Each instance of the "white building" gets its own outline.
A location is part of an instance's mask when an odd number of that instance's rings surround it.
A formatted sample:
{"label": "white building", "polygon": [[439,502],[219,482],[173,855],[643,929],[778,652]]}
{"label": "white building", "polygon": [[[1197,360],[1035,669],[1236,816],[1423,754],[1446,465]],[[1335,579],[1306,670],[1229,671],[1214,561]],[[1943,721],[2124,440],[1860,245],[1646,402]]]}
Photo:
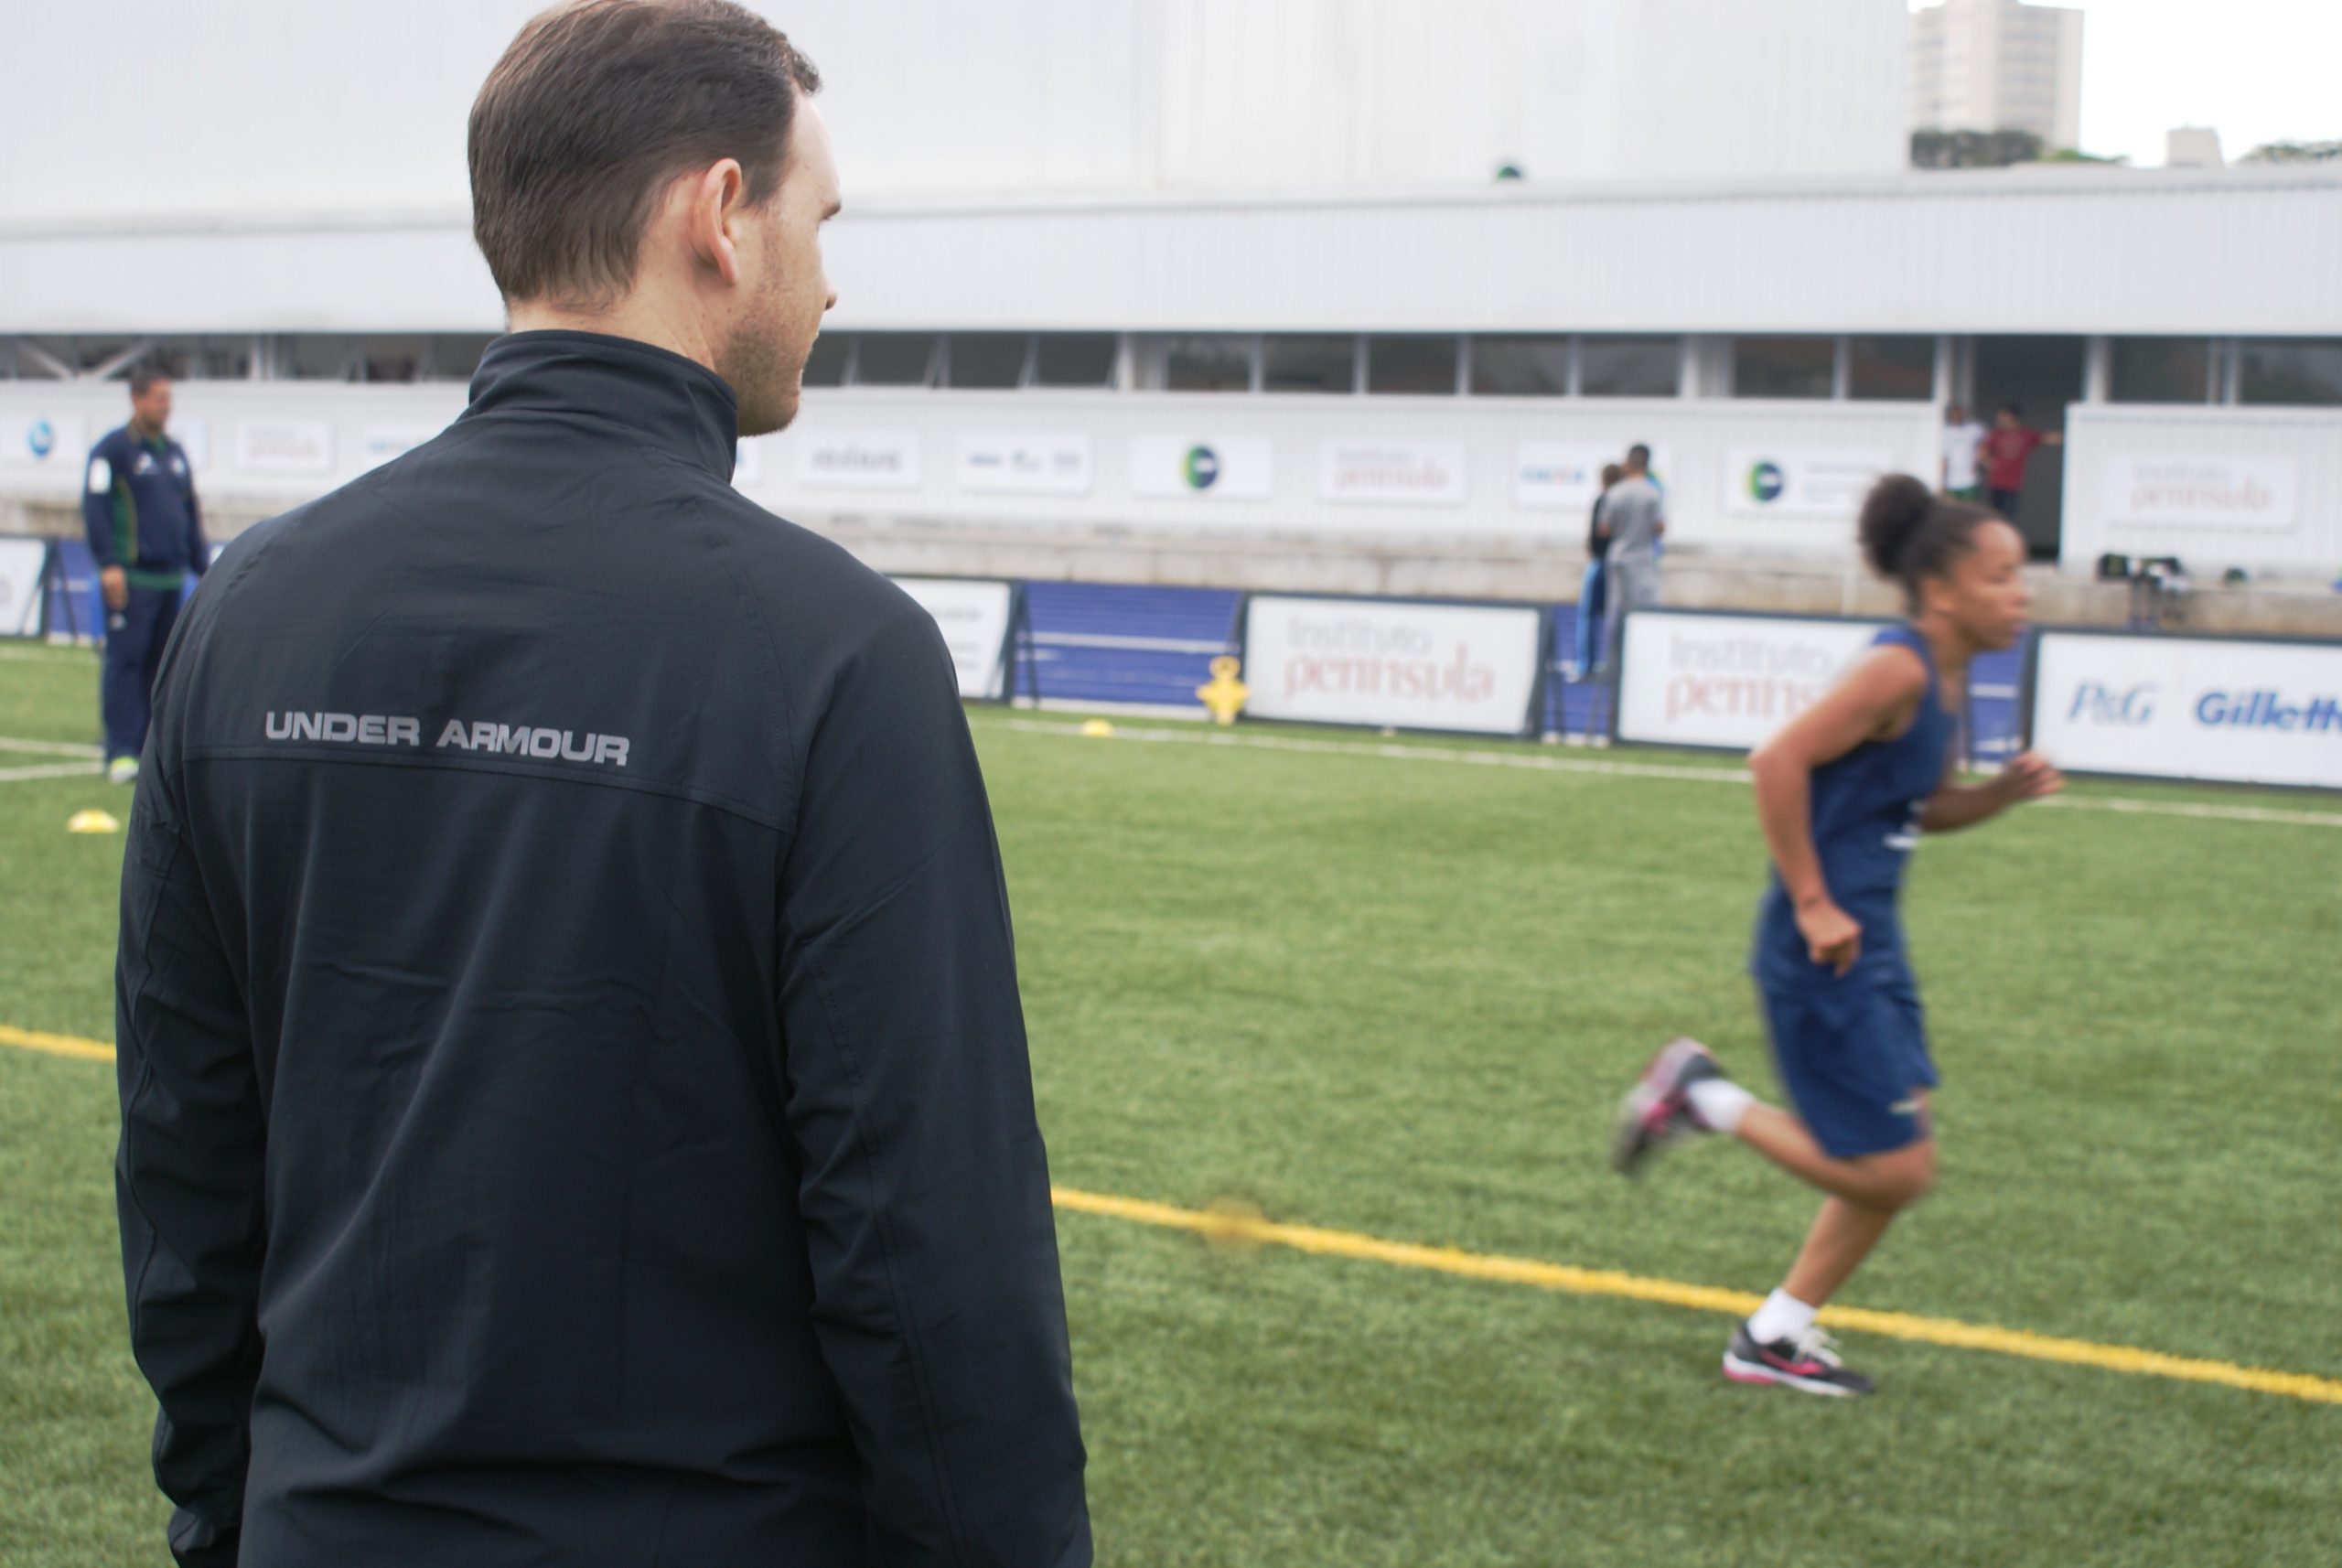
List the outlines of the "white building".
{"label": "white building", "polygon": [[[1349,561],[1366,553],[1463,564],[1528,549],[1563,564],[1583,536],[1592,469],[1638,439],[1658,450],[1679,561],[1703,555],[1850,560],[1853,499],[1884,467],[1935,474],[1944,403],[2016,403],[2067,441],[2036,456],[2020,519],[2041,551],[2083,567],[2107,550],[2332,579],[2342,542],[2342,169],[1907,171],[1901,155],[1902,14],[1869,0],[1732,5],[1627,0],[1498,6],[1524,28],[1519,50],[1486,31],[1442,64],[1434,0],[1324,0],[1271,7],[1204,0],[1004,0],[988,7],[833,1],[774,11],[821,64],[849,195],[827,251],[840,298],[798,427],[746,446],[738,483],[777,511],[861,538],[999,542],[1039,571],[1137,576],[1175,550],[1187,575],[1241,580],[1256,559]],[[122,417],[121,369],[156,352],[180,365],[179,417],[215,511],[274,510],[382,460],[452,419],[500,308],[467,233],[460,127],[475,86],[528,6],[443,0],[336,14],[330,41],[297,4],[228,42],[155,0],[148,19],[205,91],[167,113],[139,93],[33,71],[0,109],[0,137],[65,151],[7,163],[0,242],[0,504],[69,505],[87,441]],[[1582,69],[1548,92],[1516,57],[1571,47],[1635,70]],[[48,9],[32,29],[59,59],[93,44],[72,8]],[[1577,135],[1648,118],[1649,136],[1591,153]],[[371,62],[360,73],[304,69],[326,43]],[[1632,177],[1559,177],[1613,158]],[[1490,182],[1501,156],[1533,177]]]}
{"label": "white building", "polygon": [[2081,9],[2020,3],[2016,0],[1943,0],[1910,16],[1910,91],[1907,120],[1910,129],[2031,131],[2053,149],[2079,146],[2083,16]]}
{"label": "white building", "polygon": [[2226,164],[2218,130],[2212,127],[2189,126],[2174,128],[2167,133],[2165,166],[2172,168],[2220,168]]}

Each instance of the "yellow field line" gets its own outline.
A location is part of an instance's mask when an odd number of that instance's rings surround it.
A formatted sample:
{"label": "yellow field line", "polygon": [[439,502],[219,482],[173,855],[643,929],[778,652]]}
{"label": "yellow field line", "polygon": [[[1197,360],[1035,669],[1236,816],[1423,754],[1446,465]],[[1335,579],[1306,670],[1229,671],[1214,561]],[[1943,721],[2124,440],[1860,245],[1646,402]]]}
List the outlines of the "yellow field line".
{"label": "yellow field line", "polygon": [[[1366,1261],[1582,1295],[1612,1296],[1746,1317],[1761,1303],[1756,1294],[1621,1273],[1390,1240],[1368,1235],[1271,1221],[1246,1213],[1186,1209],[1144,1200],[1056,1187],[1052,1197],[1059,1208],[1194,1232],[1214,1241],[1274,1244],[1317,1255]],[[2342,1381],[1964,1322],[1833,1305],[1821,1314],[1823,1324],[1912,1341],[2245,1390],[2316,1402],[2342,1404]]]}
{"label": "yellow field line", "polygon": [[101,1042],[70,1036],[24,1030],[0,1024],[0,1045],[74,1058],[111,1061],[116,1057],[113,1047]]}
{"label": "yellow field line", "polygon": [[[1277,1245],[1315,1255],[1370,1262],[1579,1295],[1609,1296],[1746,1317],[1762,1298],[1746,1292],[1534,1260],[1391,1240],[1359,1233],[1272,1221],[1242,1211],[1187,1209],[1146,1200],[1056,1187],[1052,1201],[1061,1209],[1195,1233],[1215,1242]],[[2028,1331],[1862,1308],[1830,1306],[1820,1315],[1824,1324],[1905,1340],[2233,1388],[2315,1402],[2342,1404],[2342,1380],[2036,1334]],[[116,1052],[102,1042],[0,1026],[0,1045],[79,1059],[113,1060]]]}

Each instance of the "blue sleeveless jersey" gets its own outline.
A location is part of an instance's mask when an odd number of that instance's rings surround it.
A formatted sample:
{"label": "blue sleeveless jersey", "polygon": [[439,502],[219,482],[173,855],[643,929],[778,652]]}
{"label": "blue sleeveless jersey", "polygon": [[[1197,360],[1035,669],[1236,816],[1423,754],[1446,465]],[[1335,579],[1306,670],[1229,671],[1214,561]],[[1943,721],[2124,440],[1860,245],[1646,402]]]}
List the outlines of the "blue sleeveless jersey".
{"label": "blue sleeveless jersey", "polygon": [[[1918,654],[1928,671],[1927,690],[1913,725],[1896,740],[1866,742],[1812,773],[1810,787],[1811,832],[1829,895],[1864,930],[1857,972],[1881,979],[1908,974],[1897,906],[1906,865],[1918,840],[1918,809],[1940,787],[1958,722],[1943,706],[1941,682],[1926,639],[1907,625],[1882,630],[1873,645],[1907,647]],[[1761,906],[1751,972],[1767,986],[1816,984],[1833,979],[1831,970],[1812,963],[1794,917],[1794,907],[1776,867]]]}

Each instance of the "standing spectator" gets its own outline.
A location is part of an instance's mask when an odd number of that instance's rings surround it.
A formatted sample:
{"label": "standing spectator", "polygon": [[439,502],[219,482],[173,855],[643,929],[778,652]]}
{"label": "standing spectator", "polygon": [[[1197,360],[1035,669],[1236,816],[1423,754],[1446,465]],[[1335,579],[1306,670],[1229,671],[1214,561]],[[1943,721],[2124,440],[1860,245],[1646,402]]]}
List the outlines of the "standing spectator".
{"label": "standing spectator", "polygon": [[2026,469],[2033,452],[2043,445],[2062,445],[2062,434],[2040,432],[2024,424],[2022,406],[2013,403],[2002,405],[1997,412],[1994,427],[1983,436],[1979,451],[1985,463],[1989,503],[1995,513],[2007,520],[2014,521],[2019,507]]}
{"label": "standing spectator", "polygon": [[1618,464],[1606,464],[1600,472],[1600,489],[1591,512],[1586,552],[1587,557],[1577,608],[1574,640],[1575,677],[1580,680],[1591,678],[1599,671],[1598,658],[1604,645],[1601,635],[1606,602],[1608,530],[1603,516],[1602,499],[1624,476],[1624,470]]}
{"label": "standing spectator", "polygon": [[1658,552],[1665,529],[1663,493],[1649,475],[1649,447],[1639,443],[1628,450],[1620,481],[1607,490],[1597,504],[1596,526],[1606,532],[1606,605],[1607,615],[1606,667],[1613,680],[1617,674],[1626,618],[1634,609],[1656,607],[1660,601]]}
{"label": "standing spectator", "polygon": [[118,784],[134,781],[148,727],[151,697],[163,653],[177,619],[187,575],[202,575],[209,562],[186,451],[165,433],[172,412],[172,380],[159,368],[141,366],[129,378],[132,414],[128,424],[103,435],[90,454],[83,496],[84,530],[100,577],[106,615],[102,703],[108,778]]}
{"label": "standing spectator", "polygon": [[1940,459],[1939,486],[1945,495],[1971,503],[1980,499],[1979,447],[1985,438],[1985,429],[1970,416],[1962,405],[1954,403],[1946,408]]}
{"label": "standing spectator", "polygon": [[117,996],[122,1135],[115,1170],[134,1352],[161,1406],[152,1454],[180,1568],[745,1568],[748,1565],[1087,1568],[1092,1556],[1052,1208],[997,843],[948,648],[917,602],[828,541],[765,512],[733,488],[737,440],[787,426],[831,293],[819,233],[841,200],[811,65],[756,13],[726,0],[572,0],[529,21],[489,76],[468,121],[474,231],[513,328],[481,358],[465,414],[435,439],[238,540],[190,608],[164,668],[124,862]]}

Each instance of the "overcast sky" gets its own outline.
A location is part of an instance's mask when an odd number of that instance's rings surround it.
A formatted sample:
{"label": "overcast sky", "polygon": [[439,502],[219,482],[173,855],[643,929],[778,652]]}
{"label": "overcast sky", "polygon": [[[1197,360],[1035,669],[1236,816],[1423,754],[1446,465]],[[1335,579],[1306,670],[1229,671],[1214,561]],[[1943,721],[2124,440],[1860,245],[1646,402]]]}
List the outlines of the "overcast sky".
{"label": "overcast sky", "polygon": [[2083,150],[2104,156],[2126,153],[2136,165],[2161,165],[2167,129],[2202,124],[2217,128],[2231,161],[2261,142],[2342,139],[2342,82],[2336,72],[2342,59],[2342,6],[2334,0],[2079,0],[2085,15],[2081,121]]}

